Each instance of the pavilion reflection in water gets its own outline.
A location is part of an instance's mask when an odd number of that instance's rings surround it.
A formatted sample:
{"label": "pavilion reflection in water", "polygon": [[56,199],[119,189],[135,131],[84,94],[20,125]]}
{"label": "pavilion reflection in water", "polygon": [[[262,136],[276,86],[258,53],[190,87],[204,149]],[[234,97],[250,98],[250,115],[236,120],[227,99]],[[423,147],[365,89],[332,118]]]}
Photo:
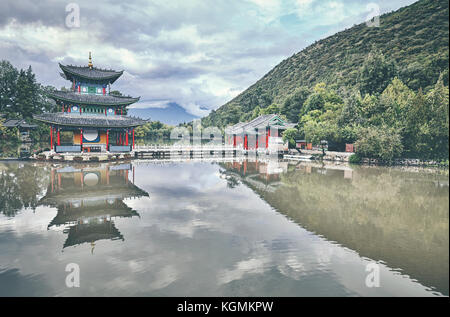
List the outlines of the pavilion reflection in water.
{"label": "pavilion reflection in water", "polygon": [[[134,185],[134,167],[129,163],[115,165],[105,164],[71,166],[67,165],[59,168],[51,168],[51,181],[46,195],[40,200],[39,204],[57,208],[57,214],[47,227],[49,228],[63,226],[68,226],[62,231],[68,235],[63,248],[74,246],[85,243],[91,243],[92,247],[97,240],[124,240],[123,236],[115,226],[113,218],[129,218],[140,215],[126,204],[123,200],[127,198],[137,198],[150,195]],[[132,181],[128,180],[132,172]]]}
{"label": "pavilion reflection in water", "polygon": [[229,177],[235,177],[240,180],[262,190],[271,192],[275,191],[278,186],[281,185],[280,178],[280,174],[287,172],[288,162],[279,160],[269,159],[263,160],[254,158],[250,159],[236,160],[232,162],[227,162],[220,164],[225,169],[224,173]]}

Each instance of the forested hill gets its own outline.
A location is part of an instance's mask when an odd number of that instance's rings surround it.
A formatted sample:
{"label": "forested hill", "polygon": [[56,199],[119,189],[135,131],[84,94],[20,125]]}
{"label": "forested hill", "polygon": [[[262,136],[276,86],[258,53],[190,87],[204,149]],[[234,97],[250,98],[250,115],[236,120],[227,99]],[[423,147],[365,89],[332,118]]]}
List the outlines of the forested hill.
{"label": "forested hill", "polygon": [[[238,96],[204,118],[202,122],[203,126],[213,125],[221,127],[251,118],[257,114],[276,110],[297,122],[301,104],[293,109],[289,108],[289,101],[296,93],[301,95],[304,89],[311,89],[318,83],[322,82],[341,95],[348,95],[349,90],[359,90],[363,95],[367,93],[378,94],[382,92],[393,78],[397,77],[413,91],[418,91],[420,87],[425,93],[434,86],[442,72],[444,85],[448,85],[449,13],[448,0],[421,0],[411,5],[381,16],[379,27],[369,27],[363,23],[316,42],[298,53],[280,63],[261,79]],[[370,70],[370,63],[384,63],[383,67]]]}

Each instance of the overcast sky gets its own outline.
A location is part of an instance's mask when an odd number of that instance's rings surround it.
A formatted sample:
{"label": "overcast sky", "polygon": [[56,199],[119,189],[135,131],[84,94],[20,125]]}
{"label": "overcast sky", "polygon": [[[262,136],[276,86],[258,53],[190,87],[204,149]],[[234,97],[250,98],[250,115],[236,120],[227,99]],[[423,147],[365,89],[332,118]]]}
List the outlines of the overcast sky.
{"label": "overcast sky", "polygon": [[[202,116],[224,104],[259,79],[279,62],[320,39],[364,21],[373,9],[367,7],[367,1],[349,0],[197,0],[75,1],[80,10],[80,27],[70,27],[66,26],[66,18],[72,12],[66,12],[66,7],[71,1],[39,0],[0,0],[0,59],[10,60],[15,67],[22,68],[31,65],[40,83],[59,87],[70,85],[59,76],[58,61],[65,64],[88,65],[88,51],[92,52],[94,66],[126,71],[112,88],[134,96],[141,96],[141,101],[133,106],[139,108],[162,107],[171,102],[175,102],[195,116]],[[372,2],[377,4],[381,13],[390,12],[415,1],[412,0],[382,0]]]}

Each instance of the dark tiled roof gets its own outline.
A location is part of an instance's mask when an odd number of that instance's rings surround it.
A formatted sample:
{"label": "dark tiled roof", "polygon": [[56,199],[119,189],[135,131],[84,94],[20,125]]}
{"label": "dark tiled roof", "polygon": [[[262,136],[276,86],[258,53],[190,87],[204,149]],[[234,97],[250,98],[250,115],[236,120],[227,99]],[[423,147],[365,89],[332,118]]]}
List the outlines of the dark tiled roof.
{"label": "dark tiled roof", "polygon": [[10,128],[11,127],[17,127],[20,123],[23,120],[10,119],[8,120],[3,123],[3,126]]}
{"label": "dark tiled roof", "polygon": [[122,116],[108,116],[92,114],[66,113],[59,112],[61,113],[46,113],[33,116],[36,120],[57,125],[65,126],[82,127],[94,127],[115,128],[134,127],[142,125],[149,121],[134,117]]}
{"label": "dark tiled roof", "polygon": [[66,91],[53,91],[48,93],[49,96],[54,99],[76,104],[89,105],[103,105],[110,106],[117,105],[129,105],[138,101],[139,101],[140,97],[135,98],[122,96],[110,95],[83,94],[75,92]]}
{"label": "dark tiled roof", "polygon": [[273,126],[281,128],[290,128],[295,126],[297,124],[291,123],[287,123],[280,125],[273,124],[270,122],[274,119],[279,118],[276,114],[270,114],[266,115],[262,115],[254,119],[249,122],[240,122],[232,126],[226,128],[226,134],[238,134],[244,131],[249,131],[247,132],[254,131],[258,128],[264,128],[268,126]]}
{"label": "dark tiled roof", "polygon": [[115,240],[119,239],[124,240],[123,236],[115,226],[113,222],[107,221],[103,223],[85,224],[80,224],[70,227],[68,231],[68,236],[64,244],[63,248],[71,246],[78,245],[84,243],[91,243],[100,240],[108,239],[111,240]]}
{"label": "dark tiled roof", "polygon": [[3,126],[10,128],[14,127],[29,128],[33,128],[37,127],[37,125],[29,124],[24,120],[22,119],[9,119],[3,123]]}
{"label": "dark tiled roof", "polygon": [[70,204],[62,205],[58,205],[58,213],[48,226],[48,228],[55,226],[65,225],[77,222],[79,219],[93,217],[99,217],[107,215],[112,218],[114,217],[123,218],[130,218],[135,216],[140,217],[140,216],[136,211],[129,207],[122,201],[118,201],[111,205],[104,201],[104,205],[98,205],[86,207],[81,207],[75,208],[70,206]]}
{"label": "dark tiled roof", "polygon": [[107,83],[112,83],[116,81],[123,73],[123,71],[117,71],[111,70],[101,69],[94,67],[92,69],[87,66],[78,66],[66,65],[58,64],[64,73],[66,79],[70,80],[75,79],[81,79],[90,80]]}

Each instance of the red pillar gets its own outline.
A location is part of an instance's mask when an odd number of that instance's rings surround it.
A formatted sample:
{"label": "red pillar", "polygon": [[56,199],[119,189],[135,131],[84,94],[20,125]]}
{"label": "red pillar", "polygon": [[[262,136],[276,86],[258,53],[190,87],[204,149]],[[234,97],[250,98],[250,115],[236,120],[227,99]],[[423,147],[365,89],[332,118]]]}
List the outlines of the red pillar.
{"label": "red pillar", "polygon": [[124,144],[128,146],[129,144],[129,132],[127,129],[126,134],[126,144]]}
{"label": "red pillar", "polygon": [[83,152],[83,129],[80,129],[80,143],[81,149]]}
{"label": "red pillar", "polygon": [[257,133],[256,135],[256,150],[258,149],[258,145],[259,139],[258,141],[259,137]]}
{"label": "red pillar", "polygon": [[233,147],[236,147],[236,134],[233,134]]}
{"label": "red pillar", "polygon": [[135,146],[135,130],[133,127],[132,132],[132,147],[134,150]]}
{"label": "red pillar", "polygon": [[58,146],[61,145],[60,142],[60,130],[58,127],[57,134],[57,144]]}
{"label": "red pillar", "polygon": [[266,149],[268,148],[268,144],[270,133],[270,129],[268,126],[266,129]]}
{"label": "red pillar", "polygon": [[245,134],[244,139],[244,149],[247,150],[248,150],[248,136],[249,135]]}
{"label": "red pillar", "polygon": [[106,130],[106,149],[108,152],[109,148],[109,130]]}
{"label": "red pillar", "polygon": [[51,125],[50,127],[50,148],[52,151],[53,147],[53,129]]}

